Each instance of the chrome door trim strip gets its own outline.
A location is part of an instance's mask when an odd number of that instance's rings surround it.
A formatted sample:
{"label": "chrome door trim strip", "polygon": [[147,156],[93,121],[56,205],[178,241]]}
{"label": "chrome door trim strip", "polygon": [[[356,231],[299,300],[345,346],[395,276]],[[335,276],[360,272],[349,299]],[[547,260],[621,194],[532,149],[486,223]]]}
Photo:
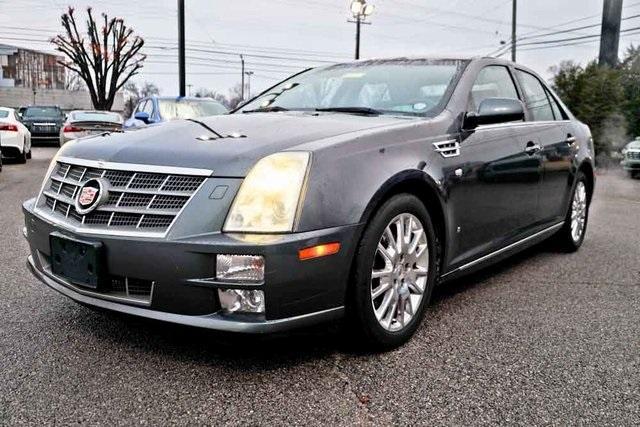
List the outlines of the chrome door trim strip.
{"label": "chrome door trim strip", "polygon": [[456,272],[463,271],[509,250],[527,242],[546,233],[551,233],[549,232],[555,231],[560,228],[564,225],[564,221],[544,229],[532,235],[515,242],[479,258],[461,266],[441,276],[443,278]]}
{"label": "chrome door trim strip", "polygon": [[151,165],[113,162],[105,161],[91,160],[60,156],[55,159],[59,162],[86,167],[103,169],[153,173],[159,173],[173,175],[190,175],[210,177],[213,173],[213,170],[195,168],[177,167],[171,166]]}

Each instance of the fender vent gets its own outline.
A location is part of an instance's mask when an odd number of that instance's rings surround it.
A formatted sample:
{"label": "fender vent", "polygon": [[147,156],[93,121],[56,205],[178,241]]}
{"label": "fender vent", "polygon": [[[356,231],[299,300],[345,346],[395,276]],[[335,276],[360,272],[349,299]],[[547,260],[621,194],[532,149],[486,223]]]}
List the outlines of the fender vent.
{"label": "fender vent", "polygon": [[433,143],[435,150],[439,153],[445,158],[454,157],[460,155],[460,149],[459,144],[457,140],[449,140],[445,141]]}

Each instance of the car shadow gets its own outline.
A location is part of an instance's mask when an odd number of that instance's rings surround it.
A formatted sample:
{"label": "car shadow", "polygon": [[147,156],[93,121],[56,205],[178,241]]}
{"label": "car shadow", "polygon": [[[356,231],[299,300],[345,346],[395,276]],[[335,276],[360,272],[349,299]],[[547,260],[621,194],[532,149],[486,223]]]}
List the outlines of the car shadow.
{"label": "car shadow", "polygon": [[[285,365],[289,366],[327,357],[337,353],[358,357],[368,356],[373,353],[362,351],[342,333],[341,322],[337,321],[281,333],[258,335],[232,334],[144,319],[133,316],[86,308],[79,311],[73,310],[77,316],[94,318],[89,321],[80,320],[72,322],[79,332],[119,346],[127,346],[144,352],[200,364],[231,364],[246,371],[275,369]],[[517,267],[534,257],[557,251],[550,243],[542,243],[482,270],[444,284],[434,290],[429,310],[440,310],[445,301],[470,289],[482,286],[488,279]],[[59,314],[67,317],[69,312]]]}

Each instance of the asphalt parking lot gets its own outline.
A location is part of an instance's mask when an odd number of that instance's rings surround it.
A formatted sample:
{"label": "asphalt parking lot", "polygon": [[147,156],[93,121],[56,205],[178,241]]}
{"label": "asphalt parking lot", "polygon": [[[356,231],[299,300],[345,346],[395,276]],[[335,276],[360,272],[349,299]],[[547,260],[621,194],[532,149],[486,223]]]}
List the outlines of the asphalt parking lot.
{"label": "asphalt parking lot", "polygon": [[261,338],[225,335],[97,312],[78,305],[42,285],[26,269],[27,245],[22,236],[21,202],[37,193],[54,147],[35,147],[28,165],[6,164],[0,175],[0,424],[221,424],[394,424],[465,425],[490,424],[541,424],[640,425],[640,180],[630,180],[617,171],[600,173],[586,240],[578,254],[559,254],[547,245],[538,246],[504,263],[436,290],[428,316],[412,341],[396,351],[383,354],[359,354],[342,341],[335,324],[288,334]]}

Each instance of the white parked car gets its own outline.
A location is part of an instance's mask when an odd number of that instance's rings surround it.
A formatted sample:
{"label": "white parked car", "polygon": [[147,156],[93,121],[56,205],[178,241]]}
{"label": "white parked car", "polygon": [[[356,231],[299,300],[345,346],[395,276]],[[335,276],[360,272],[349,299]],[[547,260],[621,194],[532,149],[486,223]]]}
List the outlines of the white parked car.
{"label": "white parked car", "polygon": [[17,114],[14,109],[8,108],[0,107],[0,148],[2,156],[8,158],[15,158],[21,163],[25,163],[27,159],[31,159],[31,133],[20,121]]}
{"label": "white parked car", "polygon": [[123,123],[123,119],[118,113],[106,111],[71,111],[67,116],[67,118],[60,131],[59,142],[60,146],[69,141],[87,136],[108,132],[122,132]]}

